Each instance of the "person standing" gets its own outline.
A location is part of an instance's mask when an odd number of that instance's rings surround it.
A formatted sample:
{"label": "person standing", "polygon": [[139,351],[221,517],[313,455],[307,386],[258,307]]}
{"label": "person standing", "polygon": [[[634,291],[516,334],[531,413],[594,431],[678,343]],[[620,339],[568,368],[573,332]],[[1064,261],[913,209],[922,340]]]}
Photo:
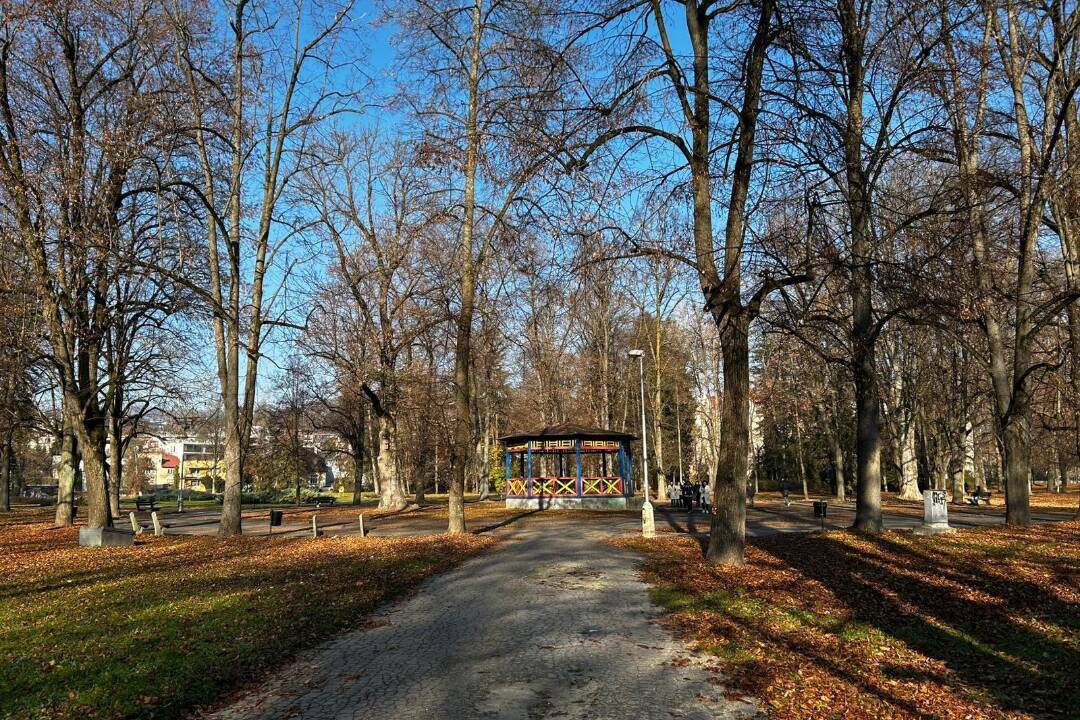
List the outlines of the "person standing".
{"label": "person standing", "polygon": [[700,488],[701,506],[703,511],[707,514],[711,512],[711,490],[709,485],[706,481],[702,481]]}
{"label": "person standing", "polygon": [[688,513],[693,513],[693,491],[689,483],[690,482],[683,482],[681,489],[681,494],[683,501],[683,503]]}
{"label": "person standing", "polygon": [[785,506],[786,507],[790,506],[790,502],[789,493],[790,491],[789,484],[786,478],[780,480],[780,488]]}

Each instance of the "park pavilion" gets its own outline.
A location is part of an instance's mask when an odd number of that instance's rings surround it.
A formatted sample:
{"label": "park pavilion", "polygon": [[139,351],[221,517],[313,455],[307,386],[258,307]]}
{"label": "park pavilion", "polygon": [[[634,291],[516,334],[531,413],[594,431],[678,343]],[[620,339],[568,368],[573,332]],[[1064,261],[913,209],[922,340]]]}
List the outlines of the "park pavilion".
{"label": "park pavilion", "polygon": [[604,509],[623,510],[640,506],[640,498],[635,502],[633,488],[631,443],[638,438],[632,434],[568,423],[563,423],[526,432],[507,435],[500,438],[505,448],[505,498],[507,507],[522,508]]}

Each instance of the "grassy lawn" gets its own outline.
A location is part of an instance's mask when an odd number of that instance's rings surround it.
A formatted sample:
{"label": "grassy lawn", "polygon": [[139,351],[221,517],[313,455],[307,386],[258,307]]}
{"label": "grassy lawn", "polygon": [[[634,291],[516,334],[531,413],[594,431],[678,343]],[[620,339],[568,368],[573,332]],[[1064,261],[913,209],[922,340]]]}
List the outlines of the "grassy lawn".
{"label": "grassy lawn", "polygon": [[17,521],[35,518],[30,510],[10,515],[0,534],[0,718],[63,718],[178,717],[284,661],[293,653],[341,631],[361,625],[365,614],[381,603],[405,593],[427,575],[449,568],[495,541],[470,535],[403,538],[353,538],[291,539],[248,536],[227,541],[193,537],[141,538],[137,547],[105,550],[77,547],[77,530]]}
{"label": "grassy lawn", "polygon": [[871,537],[839,532],[782,535],[750,541],[747,565],[739,568],[712,567],[702,561],[702,548],[694,538],[665,536],[649,542],[634,538],[617,542],[645,553],[644,576],[654,586],[655,600],[670,611],[667,620],[674,631],[711,655],[737,691],[760,697],[772,718],[1076,718],[1080,699],[1080,521],[1037,526],[1025,531],[1007,529],[977,530],[930,538],[900,532]]}

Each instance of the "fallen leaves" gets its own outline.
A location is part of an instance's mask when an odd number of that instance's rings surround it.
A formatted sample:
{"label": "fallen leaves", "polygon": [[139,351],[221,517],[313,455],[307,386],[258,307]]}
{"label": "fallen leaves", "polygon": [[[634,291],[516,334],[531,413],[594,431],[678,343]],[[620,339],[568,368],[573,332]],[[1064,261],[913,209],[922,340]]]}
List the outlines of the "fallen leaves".
{"label": "fallen leaves", "polygon": [[1080,663],[1080,522],[1069,522],[1019,529],[980,530],[927,538],[906,533],[887,533],[877,537],[838,532],[819,534],[787,534],[750,541],[745,567],[716,567],[703,562],[701,545],[690,537],[663,536],[649,543],[637,539],[617,541],[647,554],[643,574],[654,586],[656,600],[671,611],[667,619],[674,630],[714,656],[735,690],[761,697],[773,718],[860,717],[889,718],[1073,718],[1080,699],[1072,674]]}
{"label": "fallen leaves", "polygon": [[45,524],[11,524],[0,529],[0,706],[2,718],[56,718],[177,717],[195,705],[211,702],[219,693],[287,659],[293,653],[345,629],[363,625],[364,615],[377,605],[408,591],[429,574],[447,569],[495,542],[475,535],[376,538],[332,537],[315,540],[250,535],[225,541],[189,536],[141,537],[136,547],[101,549],[79,548],[76,528],[54,529]]}

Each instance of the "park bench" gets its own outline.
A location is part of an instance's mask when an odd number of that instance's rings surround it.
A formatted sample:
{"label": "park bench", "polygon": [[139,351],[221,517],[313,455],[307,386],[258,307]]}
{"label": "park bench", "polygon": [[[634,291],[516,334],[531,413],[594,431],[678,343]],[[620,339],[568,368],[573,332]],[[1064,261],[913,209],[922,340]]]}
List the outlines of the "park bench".
{"label": "park bench", "polygon": [[967,500],[968,503],[974,506],[978,506],[981,501],[989,505],[990,503],[992,493],[989,491],[976,490]]}
{"label": "park bench", "polygon": [[336,506],[336,497],[330,497],[329,499],[321,500],[316,500],[314,504],[317,508],[323,505],[330,506]]}
{"label": "park bench", "polygon": [[142,511],[146,508],[152,511],[157,511],[156,498],[152,496],[137,496],[135,500],[137,511]]}

